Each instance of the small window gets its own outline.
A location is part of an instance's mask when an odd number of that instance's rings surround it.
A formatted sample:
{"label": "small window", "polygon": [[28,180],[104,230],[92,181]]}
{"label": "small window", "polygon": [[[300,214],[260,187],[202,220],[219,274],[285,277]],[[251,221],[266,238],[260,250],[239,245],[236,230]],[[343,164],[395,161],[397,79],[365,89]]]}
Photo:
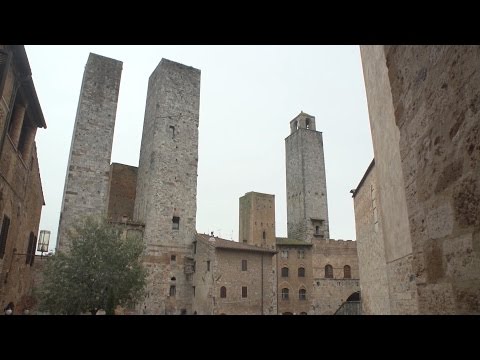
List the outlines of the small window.
{"label": "small window", "polygon": [[169,293],[170,297],[174,297],[176,294],[176,287],[175,285],[171,285],[170,288]]}
{"label": "small window", "polygon": [[288,250],[282,250],[281,253],[281,258],[288,258]]}
{"label": "small window", "polygon": [[172,229],[175,230],[179,230],[179,226],[180,218],[176,216],[174,216],[172,220]]}
{"label": "small window", "polygon": [[36,240],[36,236],[31,231],[29,238],[28,246],[27,249],[26,253],[27,253],[26,257],[26,261],[25,263],[31,266],[33,265],[34,260],[35,256]]}
{"label": "small window", "polygon": [[242,260],[242,271],[247,271],[247,260]]}
{"label": "small window", "polygon": [[208,260],[207,263],[207,271],[210,271],[210,260]]}
{"label": "small window", "polygon": [[297,253],[299,259],[304,259],[305,257],[305,250],[301,249],[303,250],[298,250]]}
{"label": "small window", "polygon": [[263,231],[262,237],[264,241],[265,239],[266,241],[266,231]]}
{"label": "small window", "polygon": [[305,268],[301,267],[299,268],[298,269],[298,277],[305,277]]}
{"label": "small window", "polygon": [[318,226],[315,226],[315,235],[320,235],[320,226],[316,225]]}
{"label": "small window", "polygon": [[304,289],[300,289],[299,292],[299,300],[306,300],[306,290]]}
{"label": "small window", "polygon": [[247,298],[247,287],[242,287],[242,298]]}
{"label": "small window", "polygon": [[220,298],[226,298],[227,294],[227,291],[225,286],[222,286],[220,289]]}
{"label": "small window", "polygon": [[345,265],[344,268],[344,278],[351,278],[351,269],[349,265]]}
{"label": "small window", "polygon": [[287,288],[283,288],[281,291],[281,296],[282,300],[288,300],[289,298],[289,289]]}
{"label": "small window", "polygon": [[10,219],[5,215],[4,214],[0,236],[0,258],[3,258],[5,251],[6,244],[7,240],[9,227],[10,223]]}
{"label": "small window", "polygon": [[173,276],[171,279],[172,282],[175,282],[176,280],[175,276],[174,278]]}
{"label": "small window", "polygon": [[175,138],[175,127],[173,126],[169,126],[169,129],[172,140],[173,139]]}
{"label": "small window", "polygon": [[196,287],[194,286],[192,286],[193,290],[193,297],[195,297],[196,289]]}
{"label": "small window", "polygon": [[176,262],[176,255],[171,255],[171,262]]}
{"label": "small window", "polygon": [[196,268],[196,261],[194,261],[193,264],[193,271],[195,274]]}
{"label": "small window", "polygon": [[281,276],[284,277],[288,277],[289,273],[289,271],[288,267],[283,267],[281,270]]}
{"label": "small window", "polygon": [[310,129],[310,120],[308,117],[306,120],[306,129]]}
{"label": "small window", "polygon": [[330,265],[326,265],[325,268],[325,278],[333,278],[333,267]]}

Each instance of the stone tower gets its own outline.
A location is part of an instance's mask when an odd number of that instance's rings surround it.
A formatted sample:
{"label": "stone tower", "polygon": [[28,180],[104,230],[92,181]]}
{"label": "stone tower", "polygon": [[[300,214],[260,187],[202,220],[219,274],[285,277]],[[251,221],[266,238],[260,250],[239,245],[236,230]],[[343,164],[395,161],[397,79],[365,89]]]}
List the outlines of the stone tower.
{"label": "stone tower", "polygon": [[134,215],[135,220],[145,223],[144,239],[146,246],[145,263],[149,271],[146,301],[141,305],[144,313],[151,314],[175,314],[190,313],[193,295],[192,281],[193,261],[191,257],[196,227],[196,204],[200,83],[200,70],[167,60],[163,58],[149,79],[144,123],[140,154]]}
{"label": "stone tower", "polygon": [[315,117],[302,112],[290,122],[291,134],[285,139],[286,151],[286,176],[287,198],[287,225],[288,237],[311,242],[312,237],[329,238],[329,230],[327,201],[326,178],[323,145],[322,133],[317,131],[315,125]]}
{"label": "stone tower", "polygon": [[117,60],[90,53],[85,69],[80,94],[71,145],[61,210],[56,249],[64,251],[68,245],[67,230],[86,215],[106,215],[110,164],[118,97],[122,70],[122,62]]}
{"label": "stone tower", "polygon": [[275,248],[276,235],[275,234],[275,197],[272,195],[254,192],[250,192],[239,198],[239,242],[241,242],[262,247]]}

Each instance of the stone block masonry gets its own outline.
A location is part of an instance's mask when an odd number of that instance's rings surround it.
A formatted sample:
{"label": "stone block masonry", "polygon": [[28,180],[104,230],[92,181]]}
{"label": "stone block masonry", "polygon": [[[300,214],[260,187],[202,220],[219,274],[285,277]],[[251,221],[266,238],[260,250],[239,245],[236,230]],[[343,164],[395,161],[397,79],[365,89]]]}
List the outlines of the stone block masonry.
{"label": "stone block masonry", "polygon": [[90,53],[86,66],[82,83],[70,151],[61,210],[57,243],[57,250],[65,250],[68,246],[68,232],[71,227],[87,214],[106,216],[110,164],[118,97],[123,63],[117,60]]}
{"label": "stone block masonry", "polygon": [[193,292],[191,274],[185,271],[185,264],[189,263],[195,234],[198,149],[199,106],[200,96],[200,70],[168,60],[162,59],[149,79],[144,123],[139,162],[134,216],[134,220],[145,223],[144,240],[147,246],[145,260],[149,273],[146,302],[142,305],[142,310],[150,314],[172,314],[191,313]]}

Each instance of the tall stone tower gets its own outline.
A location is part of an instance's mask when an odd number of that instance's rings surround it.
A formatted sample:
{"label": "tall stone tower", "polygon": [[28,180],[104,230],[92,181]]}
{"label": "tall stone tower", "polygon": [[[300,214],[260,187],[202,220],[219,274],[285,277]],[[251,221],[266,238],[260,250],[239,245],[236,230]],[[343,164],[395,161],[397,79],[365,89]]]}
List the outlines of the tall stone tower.
{"label": "tall stone tower", "polygon": [[241,242],[262,247],[271,248],[275,248],[276,237],[275,232],[275,196],[256,192],[250,192],[239,198],[239,242]]}
{"label": "tall stone tower", "polygon": [[288,237],[311,242],[312,237],[329,238],[326,179],[322,133],[317,131],[315,125],[315,117],[302,112],[290,122],[291,134],[285,139],[286,151],[286,176],[287,198],[287,225]]}
{"label": "tall stone tower", "polygon": [[80,94],[71,145],[61,210],[56,249],[64,251],[68,246],[67,230],[86,215],[106,215],[110,164],[118,97],[123,63],[117,60],[90,53],[85,69]]}
{"label": "tall stone tower", "polygon": [[196,230],[196,204],[200,83],[200,70],[167,60],[162,59],[149,80],[138,173],[134,218],[145,223],[144,240],[147,246],[145,260],[149,272],[146,301],[141,305],[144,313],[151,314],[174,314],[191,313],[193,293],[192,282],[192,246]]}

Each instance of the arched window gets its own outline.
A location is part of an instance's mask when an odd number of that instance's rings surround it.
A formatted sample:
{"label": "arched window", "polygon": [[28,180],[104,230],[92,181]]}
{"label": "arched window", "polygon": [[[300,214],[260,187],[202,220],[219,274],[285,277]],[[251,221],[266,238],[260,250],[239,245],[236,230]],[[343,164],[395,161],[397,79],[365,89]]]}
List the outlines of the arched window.
{"label": "arched window", "polygon": [[169,294],[172,298],[173,297],[176,295],[176,287],[175,285],[171,285],[170,288]]}
{"label": "arched window", "polygon": [[283,267],[281,270],[281,276],[284,277],[288,277],[289,269],[287,267]]}
{"label": "arched window", "polygon": [[325,278],[333,278],[333,267],[330,265],[326,265],[325,268]]}
{"label": "arched window", "polygon": [[301,267],[299,268],[298,269],[298,277],[305,277],[305,268]]}
{"label": "arched window", "polygon": [[226,298],[227,293],[225,285],[224,287],[223,285],[220,289],[220,297],[222,298]]}
{"label": "arched window", "polygon": [[281,296],[282,300],[288,300],[289,298],[289,289],[287,288],[283,288],[281,292]]}
{"label": "arched window", "polygon": [[345,265],[344,268],[344,278],[351,278],[351,267],[349,265]]}
{"label": "arched window", "polygon": [[299,300],[306,300],[306,290],[304,289],[300,289],[299,292]]}
{"label": "arched window", "polygon": [[308,117],[306,120],[306,129],[309,129],[310,127],[310,120]]}

